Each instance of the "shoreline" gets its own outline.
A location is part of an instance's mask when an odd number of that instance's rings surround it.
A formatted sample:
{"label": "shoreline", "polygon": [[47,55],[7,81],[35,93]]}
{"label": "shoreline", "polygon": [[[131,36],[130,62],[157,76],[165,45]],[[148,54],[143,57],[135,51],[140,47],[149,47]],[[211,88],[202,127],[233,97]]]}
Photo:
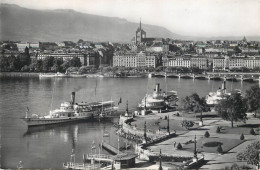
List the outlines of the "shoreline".
{"label": "shoreline", "polygon": [[27,72],[0,72],[0,77],[39,77],[39,73],[40,74],[42,73]]}
{"label": "shoreline", "polygon": [[[101,73],[90,73],[86,74],[79,75],[64,77],[65,78],[80,78],[84,77],[89,78],[93,77],[95,78],[99,77],[100,78],[148,78],[146,77],[150,78],[153,77],[156,78],[164,78],[165,76],[161,76],[159,72],[158,75],[154,75],[154,73],[147,73],[147,75],[145,76],[141,75],[143,74],[132,76],[120,76],[104,75],[104,73],[100,74]],[[55,73],[49,72],[51,73],[33,72],[0,72],[0,77],[41,77],[38,75],[43,74],[57,74]],[[220,79],[223,79],[225,77],[221,77],[225,74],[233,75],[234,74],[239,74],[243,75],[244,74],[248,74],[252,76],[258,76],[259,74],[259,78],[251,78],[252,80],[250,81],[246,80],[242,80],[244,81],[253,82],[251,83],[260,81],[260,73],[241,73],[233,72],[227,73],[215,72],[208,72],[208,74],[218,75]],[[189,79],[197,79],[199,80],[203,78],[192,77],[194,78],[189,77],[187,78],[187,73],[182,73],[184,74],[180,77],[169,77],[167,76],[169,78],[174,78]],[[210,80],[205,77],[208,75],[195,74],[195,76],[202,76],[204,77],[203,80]],[[240,79],[238,77],[236,81],[243,81]],[[149,77],[148,74],[151,74],[151,76]],[[53,77],[48,77],[51,78]]]}

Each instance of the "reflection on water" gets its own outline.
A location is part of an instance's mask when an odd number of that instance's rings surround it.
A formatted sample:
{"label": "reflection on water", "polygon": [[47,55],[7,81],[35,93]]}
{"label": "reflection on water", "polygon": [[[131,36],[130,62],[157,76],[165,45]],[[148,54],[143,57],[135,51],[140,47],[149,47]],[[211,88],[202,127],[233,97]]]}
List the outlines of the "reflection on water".
{"label": "reflection on water", "polygon": [[[91,145],[94,140],[98,146],[102,139],[102,133],[101,133],[103,129],[109,129],[111,132],[112,122],[104,122],[100,123],[96,122],[81,122],[76,124],[66,124],[61,126],[39,127],[30,128],[23,136],[25,142],[26,140],[26,148],[20,148],[20,152],[23,152],[23,155],[27,155],[30,156],[30,160],[24,159],[24,157],[18,158],[23,161],[24,167],[33,168],[39,167],[39,164],[37,164],[37,161],[41,161],[41,163],[44,167],[61,168],[62,163],[68,161],[73,148],[75,150],[76,160],[82,161],[82,155],[86,154],[91,152]],[[100,152],[103,153],[108,154],[104,149]],[[33,164],[29,163],[32,161],[36,162]],[[48,157],[51,156],[52,160]],[[30,153],[34,151],[36,153]],[[55,155],[49,155],[50,153]],[[37,155],[33,157],[31,155]],[[41,157],[41,160],[37,159]]]}
{"label": "reflection on water", "polygon": [[[102,140],[105,140],[115,147],[117,147],[117,136],[113,133],[115,129],[112,126],[113,122],[84,122],[48,127],[32,129],[27,130],[26,124],[20,118],[25,115],[27,105],[32,113],[43,115],[49,112],[51,104],[52,93],[53,95],[53,108],[58,108],[63,101],[69,101],[71,92],[76,90],[76,102],[83,101],[91,102],[99,100],[115,100],[116,106],[121,96],[122,102],[119,106],[119,110],[125,110],[126,101],[128,100],[129,108],[135,108],[147,92],[152,93],[156,83],[160,83],[163,90],[168,89],[177,91],[180,99],[195,92],[201,96],[205,96],[211,91],[216,91],[221,85],[222,81],[195,80],[154,78],[148,79],[123,78],[117,79],[106,78],[100,79],[91,78],[67,79],[52,79],[26,78],[19,77],[17,78],[0,77],[0,110],[1,142],[2,146],[1,155],[1,164],[3,168],[16,168],[21,160],[24,168],[62,168],[62,163],[70,160],[70,153],[74,147],[77,162],[82,161],[82,155],[91,152],[91,146],[94,140],[97,146]],[[228,93],[232,89],[240,89],[244,92],[251,87],[255,83],[227,82],[227,89]],[[124,139],[120,138],[120,147],[125,146],[127,141]],[[109,131],[111,135],[103,137],[102,132]],[[108,154],[104,149],[102,153]]]}

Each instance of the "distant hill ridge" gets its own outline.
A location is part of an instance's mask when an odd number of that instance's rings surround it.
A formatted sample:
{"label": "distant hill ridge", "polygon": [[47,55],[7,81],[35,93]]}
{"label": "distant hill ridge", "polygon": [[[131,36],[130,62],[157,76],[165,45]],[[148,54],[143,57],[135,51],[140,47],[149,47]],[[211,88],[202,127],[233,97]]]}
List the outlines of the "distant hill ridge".
{"label": "distant hill ridge", "polygon": [[[89,14],[79,12],[69,9],[45,10],[37,10],[24,8],[17,5],[9,4],[1,4],[0,8],[1,14],[1,40],[10,40],[33,41],[60,41],[69,40],[76,41],[80,39],[95,41],[129,42],[135,36],[135,32],[139,25],[138,23],[129,22],[125,19],[113,17],[108,17]],[[152,37],[173,38],[177,35],[162,27],[144,24],[142,24],[143,29],[147,32],[147,37]]]}
{"label": "distant hill ridge", "polygon": [[[75,41],[81,39],[91,41],[100,41],[123,42],[128,43],[135,36],[135,32],[139,25],[139,23],[134,23],[121,18],[101,16],[78,12],[71,9],[42,10],[28,9],[12,4],[0,4],[0,40],[36,41],[52,41],[56,42],[68,40]],[[184,36],[173,33],[170,31],[163,27],[145,24],[142,23],[142,28],[147,32],[147,37],[180,39],[187,40],[238,40],[242,40],[243,36],[231,37],[198,37]],[[260,40],[260,36],[246,36],[247,40]]]}

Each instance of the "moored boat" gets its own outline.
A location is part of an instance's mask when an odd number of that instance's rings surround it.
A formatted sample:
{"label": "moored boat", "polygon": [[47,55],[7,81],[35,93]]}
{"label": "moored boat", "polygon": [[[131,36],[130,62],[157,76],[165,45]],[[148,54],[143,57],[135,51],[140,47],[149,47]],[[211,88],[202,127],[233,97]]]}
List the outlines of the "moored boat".
{"label": "moored boat", "polygon": [[29,108],[28,110],[25,117],[21,118],[27,123],[28,127],[45,125],[49,125],[63,123],[84,120],[94,118],[104,118],[109,114],[113,113],[117,111],[117,107],[114,106],[114,102],[112,101],[104,101],[88,103],[87,102],[75,103],[75,92],[72,92],[71,97],[71,101],[69,102],[65,102],[61,103],[60,108],[53,110],[50,111],[48,115],[44,116],[40,116],[36,114],[31,114],[33,115],[28,116]]}
{"label": "moored boat", "polygon": [[39,77],[41,78],[45,78],[60,77],[69,77],[69,75],[64,73],[56,72],[58,73],[43,73],[39,74]]}
{"label": "moored boat", "polygon": [[[220,88],[215,92],[210,92],[206,97],[206,103],[210,106],[214,106],[220,103],[220,101],[223,101],[221,100],[227,99],[227,97],[231,95],[231,93],[227,93],[226,90],[226,80],[224,80],[222,84],[222,87]],[[237,89],[236,89],[232,92],[236,93],[240,93],[241,95],[241,91]]]}
{"label": "moored boat", "polygon": [[157,84],[155,90],[154,88],[154,92],[151,94],[146,94],[146,96],[144,97],[139,105],[139,108],[143,109],[152,110],[164,110],[171,107],[176,106],[176,102],[178,101],[177,92],[175,91],[162,92],[162,91],[160,88],[160,84]]}

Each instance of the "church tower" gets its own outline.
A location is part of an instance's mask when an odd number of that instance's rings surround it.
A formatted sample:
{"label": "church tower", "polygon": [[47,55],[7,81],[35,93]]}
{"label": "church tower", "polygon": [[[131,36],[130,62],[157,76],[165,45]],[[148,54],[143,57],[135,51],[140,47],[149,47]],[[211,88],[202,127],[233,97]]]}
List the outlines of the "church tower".
{"label": "church tower", "polygon": [[141,44],[139,43],[143,42],[143,39],[146,38],[146,32],[142,29],[141,18],[140,20],[140,25],[136,31],[136,37],[135,35],[136,44]]}

